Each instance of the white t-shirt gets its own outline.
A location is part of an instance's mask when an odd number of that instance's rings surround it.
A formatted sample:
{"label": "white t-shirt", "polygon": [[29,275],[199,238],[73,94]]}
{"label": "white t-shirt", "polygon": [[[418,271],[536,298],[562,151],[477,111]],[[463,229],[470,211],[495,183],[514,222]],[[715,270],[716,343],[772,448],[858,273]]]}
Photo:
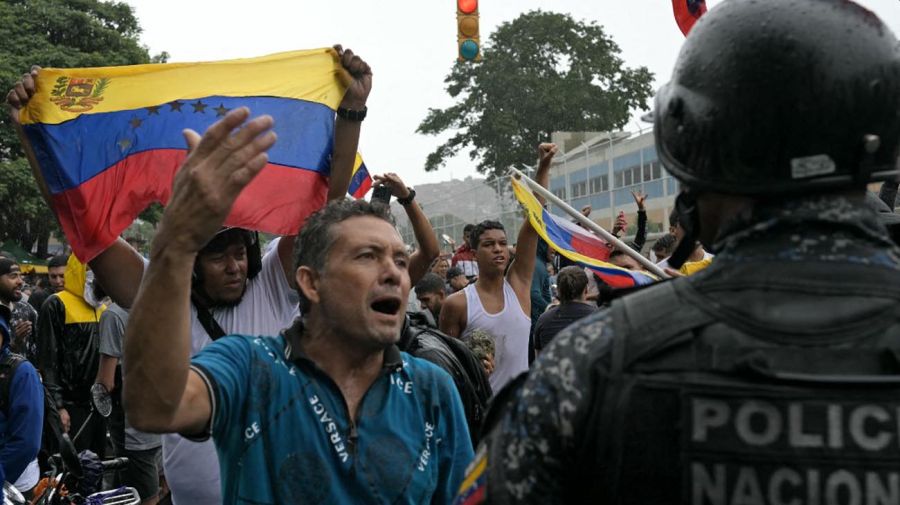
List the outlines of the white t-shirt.
{"label": "white t-shirt", "polygon": [[[285,276],[275,243],[262,258],[262,269],[256,277],[248,282],[247,288],[239,304],[232,307],[211,310],[214,319],[227,334],[261,335],[274,336],[291,324],[297,307],[291,296],[292,290]],[[218,504],[222,502],[218,459],[213,441],[193,442],[175,434],[163,435],[163,462],[166,478],[172,493],[172,502],[177,505],[195,505]],[[191,304],[191,351],[193,356],[213,341],[198,320],[196,308]]]}
{"label": "white t-shirt", "polygon": [[26,468],[17,480],[13,485],[16,489],[22,493],[24,493],[30,490],[36,486],[40,477],[40,472],[38,460],[34,459]]}
{"label": "white t-shirt", "polygon": [[512,287],[505,278],[503,282],[504,306],[500,312],[493,314],[486,312],[474,283],[464,288],[467,305],[467,324],[461,336],[464,341],[475,329],[483,329],[492,336],[495,344],[494,359],[494,370],[488,379],[494,394],[498,393],[507,383],[520,374],[528,370],[528,352],[531,317],[524,312]]}

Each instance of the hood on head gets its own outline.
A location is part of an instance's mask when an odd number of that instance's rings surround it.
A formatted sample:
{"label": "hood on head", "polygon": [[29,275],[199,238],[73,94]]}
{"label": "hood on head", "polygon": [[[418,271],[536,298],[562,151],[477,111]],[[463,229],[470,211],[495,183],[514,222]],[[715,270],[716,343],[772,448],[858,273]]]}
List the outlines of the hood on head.
{"label": "hood on head", "polygon": [[84,288],[87,275],[87,265],[80,262],[74,254],[70,253],[64,276],[64,289],[69,292],[81,298],[84,298]]}

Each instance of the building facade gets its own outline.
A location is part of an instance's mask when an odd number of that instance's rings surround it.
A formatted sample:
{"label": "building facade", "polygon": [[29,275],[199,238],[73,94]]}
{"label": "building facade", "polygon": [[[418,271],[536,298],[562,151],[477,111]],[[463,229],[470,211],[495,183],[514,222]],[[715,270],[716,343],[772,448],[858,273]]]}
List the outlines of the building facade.
{"label": "building facade", "polygon": [[[553,134],[552,139],[560,148],[551,173],[550,190],[577,210],[587,205],[592,207],[590,219],[607,229],[612,229],[617,213],[624,212],[629,224],[627,235],[634,234],[637,220],[637,206],[631,192],[640,192],[647,195],[645,205],[648,215],[648,230],[651,234],[668,231],[668,215],[674,207],[674,201],[679,189],[678,183],[662,166],[657,155],[652,130],[634,134],[623,132],[558,132]],[[560,208],[552,205],[551,210],[554,214],[568,216]]]}
{"label": "building facade", "polygon": [[[589,205],[593,208],[589,218],[606,229],[612,229],[617,213],[624,212],[630,226],[624,235],[631,236],[636,232],[637,208],[632,193],[639,191],[647,195],[648,230],[651,241],[668,230],[668,217],[678,191],[678,182],[665,171],[657,157],[652,130],[635,134],[624,132],[555,132],[551,138],[560,148],[551,171],[550,191],[576,209]],[[524,219],[521,208],[513,196],[508,176],[491,180],[469,178],[416,186],[417,200],[429,218],[444,252],[450,252],[453,246],[461,243],[463,225],[489,219],[502,221],[512,244]],[[415,238],[402,207],[394,202],[392,210],[403,238],[408,244],[415,244]],[[560,207],[551,205],[551,213],[568,216]]]}

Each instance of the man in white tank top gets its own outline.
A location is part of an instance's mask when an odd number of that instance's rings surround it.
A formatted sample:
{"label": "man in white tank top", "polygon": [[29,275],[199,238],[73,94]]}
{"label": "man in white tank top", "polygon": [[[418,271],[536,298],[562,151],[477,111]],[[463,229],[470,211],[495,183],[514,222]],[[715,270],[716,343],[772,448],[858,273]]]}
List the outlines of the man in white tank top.
{"label": "man in white tank top", "polygon": [[[485,330],[493,336],[495,344],[494,369],[490,376],[490,384],[495,393],[528,368],[528,347],[530,324],[530,291],[538,241],[537,233],[526,219],[519,232],[516,259],[507,271],[510,255],[506,233],[502,224],[496,221],[485,221],[477,225],[470,235],[470,247],[474,250],[479,270],[479,276],[477,282],[448,297],[443,305],[440,316],[440,329],[449,335],[464,339],[475,329]],[[557,145],[544,143],[538,147],[540,163],[534,180],[544,187],[548,186],[551,161],[557,150]]]}

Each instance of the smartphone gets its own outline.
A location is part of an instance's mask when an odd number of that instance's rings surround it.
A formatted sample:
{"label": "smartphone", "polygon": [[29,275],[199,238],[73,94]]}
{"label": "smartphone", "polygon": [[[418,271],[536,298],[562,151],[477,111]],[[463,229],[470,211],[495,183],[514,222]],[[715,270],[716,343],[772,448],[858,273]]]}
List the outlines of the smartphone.
{"label": "smartphone", "polygon": [[370,202],[380,202],[385,204],[389,204],[392,195],[389,187],[381,185],[383,186],[376,186],[373,191]]}

